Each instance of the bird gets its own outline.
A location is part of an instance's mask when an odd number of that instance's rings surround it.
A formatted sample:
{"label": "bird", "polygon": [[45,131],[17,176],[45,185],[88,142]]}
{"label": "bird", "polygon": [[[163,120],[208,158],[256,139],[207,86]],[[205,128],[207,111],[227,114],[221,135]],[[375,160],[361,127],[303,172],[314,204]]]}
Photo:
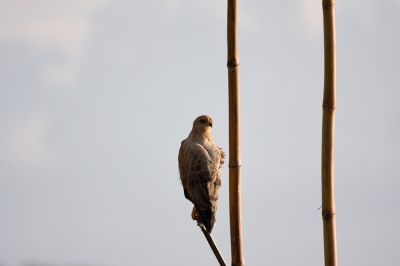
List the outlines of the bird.
{"label": "bird", "polygon": [[214,227],[216,221],[216,217],[218,194],[221,184],[220,170],[224,162],[225,154],[214,142],[211,135],[211,130],[213,123],[213,119],[207,115],[201,115],[194,120],[192,130],[186,139],[181,142],[178,157],[179,174],[184,193],[185,198],[193,203],[193,209],[191,215],[192,219],[197,221],[199,225],[202,223],[210,234]]}

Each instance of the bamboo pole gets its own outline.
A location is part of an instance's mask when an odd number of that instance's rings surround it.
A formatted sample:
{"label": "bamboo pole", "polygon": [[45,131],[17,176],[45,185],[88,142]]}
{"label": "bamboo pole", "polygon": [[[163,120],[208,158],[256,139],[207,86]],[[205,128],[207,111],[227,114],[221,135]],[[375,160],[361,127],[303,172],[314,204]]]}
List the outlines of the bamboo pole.
{"label": "bamboo pole", "polygon": [[241,209],[241,187],[240,174],[241,170],[240,149],[240,123],[239,100],[239,63],[237,47],[237,0],[228,0],[227,5],[227,50],[228,54],[227,65],[228,69],[229,119],[229,187],[230,209],[230,221],[232,266],[244,266],[245,264],[243,253],[242,234]]}
{"label": "bamboo pole", "polygon": [[218,261],[220,265],[221,266],[226,266],[226,263],[221,254],[215,242],[210,234],[202,223],[198,223],[198,225],[201,229],[212,250]]}
{"label": "bamboo pole", "polygon": [[335,29],[334,0],[323,0],[322,4],[323,8],[324,40],[324,53],[325,61],[323,108],[322,135],[321,177],[322,197],[322,211],[323,225],[325,266],[337,266],[337,260],[336,230],[335,221],[334,185],[334,126],[336,102],[336,66]]}

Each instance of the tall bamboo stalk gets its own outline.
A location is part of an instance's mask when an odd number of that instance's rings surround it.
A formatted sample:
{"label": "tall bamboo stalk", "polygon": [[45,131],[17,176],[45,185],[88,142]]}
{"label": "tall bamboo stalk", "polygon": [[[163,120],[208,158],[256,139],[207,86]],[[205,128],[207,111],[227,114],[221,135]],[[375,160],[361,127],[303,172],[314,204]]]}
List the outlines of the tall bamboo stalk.
{"label": "tall bamboo stalk", "polygon": [[323,10],[324,38],[324,52],[325,62],[323,108],[322,137],[321,179],[322,195],[322,211],[323,225],[325,266],[337,266],[337,260],[336,234],[335,217],[334,188],[334,125],[336,102],[336,57],[335,27],[334,4],[334,0],[322,0]]}
{"label": "tall bamboo stalk", "polygon": [[231,249],[232,261],[232,265],[237,266],[244,266],[245,264],[243,253],[242,234],[241,209],[241,187],[240,174],[241,170],[240,149],[240,123],[239,100],[239,63],[237,47],[237,0],[228,0],[227,7],[227,48],[228,56],[227,63],[228,71],[229,103],[229,181],[230,215]]}

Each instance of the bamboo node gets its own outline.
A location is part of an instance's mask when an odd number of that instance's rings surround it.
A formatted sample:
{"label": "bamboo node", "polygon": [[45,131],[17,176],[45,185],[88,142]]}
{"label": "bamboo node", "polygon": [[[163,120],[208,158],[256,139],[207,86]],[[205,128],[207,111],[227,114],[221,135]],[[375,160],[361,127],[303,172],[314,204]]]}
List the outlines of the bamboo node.
{"label": "bamboo node", "polygon": [[330,3],[325,3],[328,1],[324,0],[322,2],[322,4],[323,8],[331,6],[334,6],[335,4],[334,0],[333,2],[332,0]]}
{"label": "bamboo node", "polygon": [[239,164],[241,165],[228,165],[229,168],[239,168],[243,165]]}
{"label": "bamboo node", "polygon": [[323,108],[330,109],[334,109],[332,110],[336,109],[336,106],[332,106],[322,105]]}
{"label": "bamboo node", "polygon": [[238,61],[234,60],[231,60],[227,62],[227,67],[230,68],[235,68],[239,67],[240,63]]}
{"label": "bamboo node", "polygon": [[333,213],[327,214],[323,212],[322,213],[322,218],[324,219],[328,219],[335,216],[336,213],[335,212]]}

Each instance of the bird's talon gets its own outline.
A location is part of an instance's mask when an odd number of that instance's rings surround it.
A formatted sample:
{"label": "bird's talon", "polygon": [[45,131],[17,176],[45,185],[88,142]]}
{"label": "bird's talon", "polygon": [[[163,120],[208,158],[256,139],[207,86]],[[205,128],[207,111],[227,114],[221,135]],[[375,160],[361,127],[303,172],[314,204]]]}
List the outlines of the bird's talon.
{"label": "bird's talon", "polygon": [[198,221],[199,215],[195,207],[194,206],[191,214],[192,219]]}

